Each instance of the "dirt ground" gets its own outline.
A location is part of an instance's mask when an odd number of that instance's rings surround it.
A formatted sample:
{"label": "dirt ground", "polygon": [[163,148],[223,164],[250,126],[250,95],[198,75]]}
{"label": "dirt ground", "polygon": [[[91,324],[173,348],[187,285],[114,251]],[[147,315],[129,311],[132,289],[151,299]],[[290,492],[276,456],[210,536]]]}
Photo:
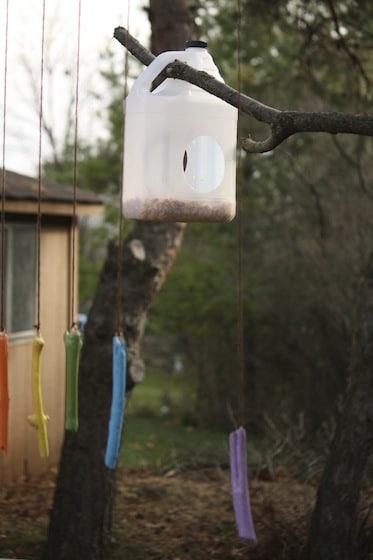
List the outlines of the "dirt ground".
{"label": "dirt ground", "polygon": [[[308,522],[315,495],[315,487],[292,480],[282,473],[273,481],[263,473],[251,481],[251,502],[258,542],[255,548],[236,536],[230,491],[229,472],[217,468],[179,471],[173,470],[161,473],[145,469],[120,471],[118,478],[118,494],[116,499],[113,544],[113,559],[148,560],[205,560],[209,558],[221,560],[237,559],[258,560],[299,560],[304,545]],[[38,559],[43,546],[55,483],[55,473],[51,472],[35,481],[28,481],[0,490],[0,557]],[[373,504],[373,487],[365,492],[366,504]]]}

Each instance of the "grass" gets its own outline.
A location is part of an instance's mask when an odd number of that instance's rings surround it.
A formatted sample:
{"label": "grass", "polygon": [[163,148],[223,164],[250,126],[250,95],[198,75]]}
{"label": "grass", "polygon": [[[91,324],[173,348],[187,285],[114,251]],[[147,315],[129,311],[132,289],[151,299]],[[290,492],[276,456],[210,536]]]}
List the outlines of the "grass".
{"label": "grass", "polygon": [[[45,536],[44,531],[32,529],[32,525],[30,522],[30,531],[21,530],[22,532],[15,530],[11,536],[7,536],[5,547],[1,549],[1,560],[16,558],[18,559],[27,558],[27,560],[39,560],[40,556],[39,552],[45,542]],[[25,550],[27,551],[27,556],[23,555]]]}
{"label": "grass", "polygon": [[227,433],[197,428],[184,422],[184,418],[192,416],[193,388],[185,377],[156,372],[150,372],[144,381],[135,389],[134,394],[127,407],[124,429],[124,441],[122,446],[119,464],[123,467],[147,466],[161,468],[218,464],[227,464]]}
{"label": "grass", "polygon": [[128,413],[140,416],[145,416],[149,415],[153,416],[178,415],[182,411],[191,410],[193,406],[194,394],[194,389],[193,385],[185,376],[168,374],[160,371],[150,371],[146,376],[144,381],[137,386],[127,408]]}
{"label": "grass", "polygon": [[152,466],[150,467],[164,468],[218,464],[226,464],[228,460],[227,441],[227,435],[223,432],[216,432],[182,425],[172,420],[163,420],[159,418],[143,418],[129,414],[126,419],[124,431],[124,442],[121,449],[120,462],[120,467]]}

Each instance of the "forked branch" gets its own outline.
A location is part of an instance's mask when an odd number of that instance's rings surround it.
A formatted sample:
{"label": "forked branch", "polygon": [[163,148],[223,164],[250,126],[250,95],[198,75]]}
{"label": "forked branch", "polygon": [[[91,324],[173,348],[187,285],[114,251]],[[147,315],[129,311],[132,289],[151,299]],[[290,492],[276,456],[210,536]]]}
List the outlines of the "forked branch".
{"label": "forked branch", "polygon": [[[353,114],[333,112],[314,112],[282,111],[264,104],[250,97],[239,92],[228,85],[217,80],[207,73],[195,69],[176,59],[175,62],[168,64],[161,73],[159,77],[168,78],[178,78],[198,86],[237,108],[242,112],[269,126],[270,130],[269,136],[264,141],[256,141],[249,137],[242,139],[242,148],[251,153],[264,153],[272,150],[280,144],[287,138],[297,133],[306,132],[322,132],[334,134],[344,133],[367,136],[373,136],[373,115],[363,114]],[[155,57],[144,47],[123,27],[117,27],[114,31],[114,37],[144,65],[149,65]]]}

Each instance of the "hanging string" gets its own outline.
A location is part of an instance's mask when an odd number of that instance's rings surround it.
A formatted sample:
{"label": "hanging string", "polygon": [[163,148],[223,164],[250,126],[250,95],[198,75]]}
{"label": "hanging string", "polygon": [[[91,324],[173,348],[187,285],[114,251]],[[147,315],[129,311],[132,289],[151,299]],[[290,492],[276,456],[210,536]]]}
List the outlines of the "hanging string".
{"label": "hanging string", "polygon": [[[117,273],[116,316],[116,333],[120,336],[122,335],[123,327],[122,283],[123,281],[123,254],[124,218],[123,214],[120,210],[119,225],[118,251],[117,260]],[[129,50],[125,47],[124,78],[124,99],[126,98],[128,91],[129,61]],[[124,157],[125,143],[125,136],[124,132],[125,126],[125,120],[126,116],[124,111],[124,117],[122,123],[121,136],[122,140],[121,161],[121,172],[120,177],[123,178]],[[127,1],[127,28],[129,32],[130,20],[130,0]],[[123,199],[123,181],[121,178],[120,185],[120,194],[119,192],[120,207]]]}
{"label": "hanging string", "polygon": [[81,31],[81,0],[78,1],[78,19],[76,65],[75,103],[75,115],[74,138],[73,169],[73,203],[72,228],[71,271],[71,311],[70,316],[72,328],[76,327],[75,316],[75,303],[76,281],[76,239],[77,217],[77,193],[78,171],[78,128],[79,106],[79,90],[80,68],[80,53]]}
{"label": "hanging string", "polygon": [[[242,205],[242,154],[240,146],[241,100],[239,95],[238,106],[238,142],[237,165],[237,378],[238,412],[237,414],[240,426],[245,424],[245,363],[244,340],[244,309],[243,286],[243,228]],[[241,1],[237,0],[237,68],[237,90],[241,94],[242,83],[241,70],[241,50],[242,46],[241,41],[242,34],[241,25]]]}
{"label": "hanging string", "polygon": [[45,39],[45,0],[43,0],[42,9],[42,28],[41,51],[40,84],[39,130],[38,176],[38,195],[37,228],[37,295],[36,334],[33,341],[32,350],[32,390],[33,414],[28,417],[29,424],[37,430],[39,453],[41,457],[48,457],[49,453],[49,449],[47,431],[47,422],[50,418],[44,413],[43,404],[41,382],[41,355],[45,343],[40,331],[41,282],[41,189],[42,167],[42,140],[43,118],[43,100],[44,78],[44,61]]}
{"label": "hanging string", "polygon": [[[244,398],[245,386],[244,332],[243,271],[243,229],[242,206],[242,173],[240,141],[240,98],[239,96],[238,113],[238,122],[237,143],[238,147],[237,164],[237,294],[237,383],[238,405],[238,416],[241,426],[229,435],[229,441],[231,481],[232,497],[238,535],[255,545],[257,541],[252,516],[248,483],[246,440],[246,432],[243,426],[245,421],[245,402]],[[241,95],[241,77],[241,1],[237,0],[237,89]]]}
{"label": "hanging string", "polygon": [[2,158],[2,167],[1,210],[1,289],[0,328],[1,332],[5,332],[5,195],[6,173],[5,163],[6,147],[6,125],[7,103],[7,84],[8,62],[8,46],[9,24],[9,0],[6,0],[5,33],[4,64],[4,79],[3,102],[3,135]]}
{"label": "hanging string", "polygon": [[1,303],[0,313],[1,315],[0,338],[0,449],[6,454],[8,447],[9,400],[8,379],[8,337],[5,328],[5,188],[6,172],[5,167],[6,123],[7,85],[8,51],[8,33],[9,11],[9,0],[7,0],[6,5],[5,32],[4,67],[3,117],[3,140],[2,163],[2,181],[1,196],[2,200],[1,207]]}
{"label": "hanging string", "polygon": [[71,254],[71,300],[70,321],[71,327],[70,331],[66,331],[63,336],[64,340],[66,358],[65,379],[66,388],[65,395],[65,429],[76,432],[79,425],[78,394],[78,381],[79,373],[80,353],[82,346],[82,336],[76,325],[75,316],[76,271],[77,219],[77,193],[78,171],[78,132],[79,86],[80,58],[81,22],[81,0],[78,1],[78,21],[76,63],[75,107],[74,145],[73,158],[73,210],[72,215]]}
{"label": "hanging string", "polygon": [[[123,314],[122,293],[123,271],[123,225],[124,221],[123,214],[120,210],[117,262],[116,327],[116,332],[112,341],[112,396],[108,432],[108,436],[104,460],[106,467],[112,470],[116,468],[118,460],[124,417],[124,412],[126,401],[126,377],[127,361],[126,348],[123,333]],[[122,202],[123,192],[123,174],[124,160],[125,138],[124,132],[125,114],[124,115],[121,132],[122,144],[121,169],[120,198],[120,207]],[[129,51],[125,48],[125,60],[124,99],[127,95],[129,67]],[[127,29],[129,29],[130,15],[130,0],[128,0],[127,7]]]}
{"label": "hanging string", "polygon": [[42,147],[43,125],[43,102],[44,80],[45,35],[45,0],[43,0],[42,7],[42,27],[41,50],[40,77],[40,91],[39,114],[39,140],[38,163],[38,192],[37,215],[37,288],[36,301],[37,307],[35,327],[38,333],[40,330],[40,317],[41,283],[41,193],[42,171]]}

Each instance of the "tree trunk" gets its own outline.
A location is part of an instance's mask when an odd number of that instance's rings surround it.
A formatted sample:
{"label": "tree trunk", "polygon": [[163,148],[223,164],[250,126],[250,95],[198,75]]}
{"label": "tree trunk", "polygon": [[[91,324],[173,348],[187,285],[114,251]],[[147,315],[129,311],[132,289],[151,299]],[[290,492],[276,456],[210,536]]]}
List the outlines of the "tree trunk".
{"label": "tree trunk", "polygon": [[[44,558],[49,560],[108,559],[112,518],[112,509],[115,490],[115,473],[105,467],[104,462],[111,397],[112,339],[116,329],[116,312],[118,285],[118,246],[111,241],[85,331],[80,371],[79,428],[77,433],[67,432],[64,442],[48,535],[48,540]],[[142,363],[139,359],[139,345],[147,313],[169,270],[180,246],[185,228],[184,224],[137,223],[125,242],[122,258],[123,268],[122,300],[124,312],[124,331],[128,353],[128,390],[134,386],[133,379]]]}
{"label": "tree trunk", "polygon": [[184,50],[186,41],[188,40],[197,39],[197,28],[194,19],[194,3],[190,0],[150,0],[149,5],[149,17],[152,29],[150,50],[156,55],[167,50]]}
{"label": "tree trunk", "polygon": [[343,409],[340,415],[330,452],[320,484],[315,508],[312,516],[305,558],[309,560],[359,560],[359,544],[357,538],[357,509],[361,484],[366,464],[373,447],[373,253],[369,264],[363,273],[360,283],[357,306],[356,326],[352,344],[351,359],[351,377],[347,392]]}
{"label": "tree trunk", "polygon": [[[80,370],[79,429],[77,433],[66,433],[62,454],[50,522],[44,560],[107,560],[110,556],[110,543],[113,503],[115,492],[115,473],[104,466],[104,457],[111,400],[112,338],[115,333],[118,286],[118,248],[112,241],[108,247],[108,253],[99,281],[85,331]],[[139,348],[147,313],[168,272],[181,245],[185,224],[142,223],[138,222],[124,243],[122,259],[123,280],[122,297],[124,320],[124,333],[128,355],[127,391],[132,388],[141,363],[139,359]],[[194,25],[190,1],[169,1],[150,2],[150,16],[155,26],[152,37],[152,48],[156,54],[165,49],[183,49],[188,27]],[[163,17],[167,22],[166,27],[162,27]]]}

